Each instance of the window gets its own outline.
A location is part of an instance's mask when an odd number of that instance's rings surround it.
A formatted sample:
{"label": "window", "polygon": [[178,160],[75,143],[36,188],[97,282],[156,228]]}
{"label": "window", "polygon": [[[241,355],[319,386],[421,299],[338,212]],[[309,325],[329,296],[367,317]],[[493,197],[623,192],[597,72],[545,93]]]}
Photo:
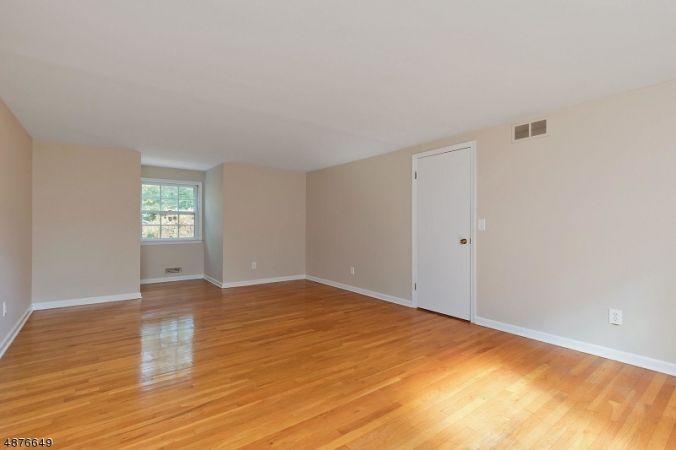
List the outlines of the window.
{"label": "window", "polygon": [[201,240],[200,217],[201,183],[160,180],[142,179],[141,206],[141,237],[144,242],[181,241]]}

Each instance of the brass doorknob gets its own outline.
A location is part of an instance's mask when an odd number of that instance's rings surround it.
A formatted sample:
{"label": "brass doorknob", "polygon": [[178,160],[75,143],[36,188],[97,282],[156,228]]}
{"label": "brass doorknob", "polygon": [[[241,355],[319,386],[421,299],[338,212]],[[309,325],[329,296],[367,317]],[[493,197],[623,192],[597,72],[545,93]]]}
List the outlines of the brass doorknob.
{"label": "brass doorknob", "polygon": [[459,241],[461,245],[466,245],[468,243],[468,239],[466,238],[461,238],[463,239],[459,239],[461,240]]}

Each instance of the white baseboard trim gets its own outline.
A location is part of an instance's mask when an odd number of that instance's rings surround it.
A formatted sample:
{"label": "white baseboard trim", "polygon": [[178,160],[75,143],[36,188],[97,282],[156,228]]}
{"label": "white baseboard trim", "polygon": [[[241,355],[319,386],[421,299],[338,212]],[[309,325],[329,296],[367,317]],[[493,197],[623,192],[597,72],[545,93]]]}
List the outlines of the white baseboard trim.
{"label": "white baseboard trim", "polygon": [[547,333],[485,318],[477,316],[474,322],[475,324],[505,332],[540,341],[597,356],[644,368],[676,376],[676,363],[656,359],[632,353],[622,351],[561,336]]}
{"label": "white baseboard trim", "polygon": [[93,297],[63,300],[33,303],[33,310],[42,310],[67,307],[87,305],[102,303],[122,301],[141,299],[143,297],[140,292],[131,293]]}
{"label": "white baseboard trim", "polygon": [[204,277],[205,280],[214,285],[220,288],[222,288],[222,282],[210,276],[205,274]]}
{"label": "white baseboard trim", "polygon": [[412,301],[405,299],[378,292],[365,289],[329,280],[324,279],[309,275],[306,275],[306,279],[322,284],[353,292],[370,297],[408,307],[412,307]]}
{"label": "white baseboard trim", "polygon": [[300,280],[304,280],[307,276],[304,274],[299,274],[297,275],[283,276],[279,277],[265,278],[246,280],[242,281],[230,282],[223,282],[221,285],[222,288],[240,287],[274,283],[287,281]]}
{"label": "white baseboard trim", "polygon": [[163,283],[168,282],[179,281],[196,280],[205,278],[205,274],[194,274],[190,275],[186,275],[168,276],[162,277],[141,279],[141,285],[150,284]]}
{"label": "white baseboard trim", "polygon": [[11,345],[14,340],[19,333],[30,316],[33,310],[33,309],[30,305],[22,315],[19,320],[14,326],[10,332],[5,338],[0,345],[0,358],[2,358]]}

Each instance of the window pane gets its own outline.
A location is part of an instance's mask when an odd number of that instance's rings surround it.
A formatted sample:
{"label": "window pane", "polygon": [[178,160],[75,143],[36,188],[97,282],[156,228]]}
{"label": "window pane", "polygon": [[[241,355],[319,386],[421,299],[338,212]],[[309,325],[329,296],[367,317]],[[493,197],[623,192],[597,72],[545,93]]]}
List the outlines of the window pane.
{"label": "window pane", "polygon": [[143,184],[142,187],[142,192],[144,197],[159,197],[160,195],[160,187],[159,185],[147,184]]}
{"label": "window pane", "polygon": [[194,232],[194,226],[188,225],[180,225],[179,228],[179,237],[182,238],[193,238],[195,237]]}
{"label": "window pane", "polygon": [[194,239],[199,228],[199,218],[197,214],[198,203],[196,199],[200,189],[195,185],[177,185],[157,183],[150,181],[142,184],[141,220],[142,230],[142,239],[154,240]]}
{"label": "window pane", "polygon": [[161,238],[164,239],[173,238],[177,238],[178,236],[178,227],[176,226],[162,226],[161,229]]}
{"label": "window pane", "polygon": [[160,209],[160,186],[156,185],[148,185],[144,184],[142,187],[142,209],[145,210],[156,211]]}
{"label": "window pane", "polygon": [[142,224],[145,225],[159,225],[160,223],[160,215],[161,214],[152,212],[150,213],[143,213],[142,216]]}
{"label": "window pane", "polygon": [[178,224],[178,215],[176,214],[162,214],[161,219],[161,224],[164,226],[168,225],[172,225],[174,226]]}
{"label": "window pane", "polygon": [[179,217],[179,225],[187,225],[194,226],[194,218],[195,220],[194,214],[189,214],[181,213]]}
{"label": "window pane", "polygon": [[178,186],[161,186],[161,211],[178,211]]}
{"label": "window pane", "polygon": [[158,226],[143,226],[142,229],[142,238],[145,239],[159,239],[160,237],[160,227]]}
{"label": "window pane", "polygon": [[195,187],[191,186],[179,186],[179,210],[184,211],[195,211]]}

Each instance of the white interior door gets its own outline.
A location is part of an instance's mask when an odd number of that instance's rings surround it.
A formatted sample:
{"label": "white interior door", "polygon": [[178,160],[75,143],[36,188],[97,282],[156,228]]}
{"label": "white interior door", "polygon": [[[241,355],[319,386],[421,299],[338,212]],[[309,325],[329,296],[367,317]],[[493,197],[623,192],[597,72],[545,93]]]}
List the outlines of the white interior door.
{"label": "white interior door", "polygon": [[416,177],[416,237],[417,273],[415,277],[417,302],[419,307],[463,319],[469,320],[471,308],[471,234],[472,218],[471,209],[472,205],[471,148],[460,149],[417,158]]}

